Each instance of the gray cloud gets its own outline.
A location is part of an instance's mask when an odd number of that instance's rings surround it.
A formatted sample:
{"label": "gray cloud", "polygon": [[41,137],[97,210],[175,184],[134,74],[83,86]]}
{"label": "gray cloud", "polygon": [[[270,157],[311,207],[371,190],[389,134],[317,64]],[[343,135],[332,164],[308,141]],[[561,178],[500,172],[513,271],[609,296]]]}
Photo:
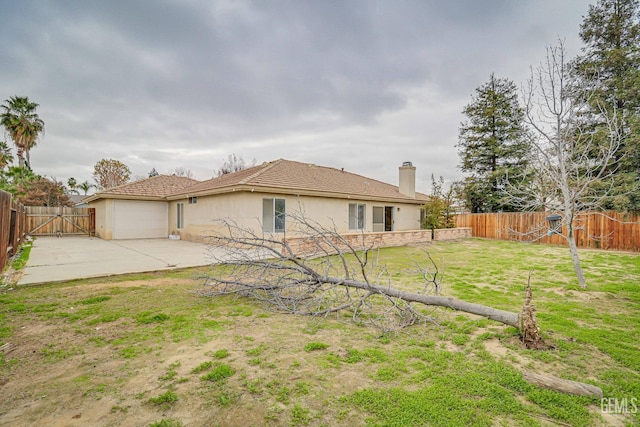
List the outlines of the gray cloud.
{"label": "gray cloud", "polygon": [[262,162],[282,157],[346,169],[395,184],[398,164],[411,159],[418,167],[419,189],[427,192],[431,172],[451,180],[460,176],[455,146],[462,110],[475,88],[487,80],[491,71],[520,83],[527,79],[528,67],[542,60],[546,46],[565,36],[571,54],[579,52],[578,26],[587,10],[589,1],[383,1],[177,1],[53,1],[25,0],[4,5],[0,21],[0,58],[0,97],[27,96],[40,104],[39,112],[46,124],[46,135],[32,154],[35,171],[52,177],[90,179],[92,167],[100,158],[117,158],[129,165],[136,175],[144,175],[153,168],[164,172],[182,164],[205,180],[231,152]]}

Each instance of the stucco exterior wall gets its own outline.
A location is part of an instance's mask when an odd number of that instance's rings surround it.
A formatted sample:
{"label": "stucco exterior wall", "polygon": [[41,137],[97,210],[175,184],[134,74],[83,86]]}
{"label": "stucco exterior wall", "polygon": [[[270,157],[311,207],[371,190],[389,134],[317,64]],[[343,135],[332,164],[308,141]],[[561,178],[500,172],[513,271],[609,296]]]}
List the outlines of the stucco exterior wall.
{"label": "stucco exterior wall", "polygon": [[[238,226],[260,232],[262,228],[262,207],[264,198],[285,198],[287,214],[299,214],[303,212],[306,217],[317,222],[324,227],[332,229],[335,227],[339,233],[357,232],[357,230],[349,230],[349,203],[363,203],[366,207],[364,232],[373,232],[373,206],[393,207],[393,231],[419,230],[420,205],[404,203],[375,202],[357,199],[338,199],[334,198],[285,195],[277,195],[255,192],[239,192],[219,195],[198,197],[196,204],[190,204],[188,199],[172,201],[169,208],[169,230],[178,232],[183,239],[197,241],[221,230],[221,224],[215,220],[229,219],[235,222]],[[177,227],[177,203],[184,203],[184,227],[181,231]],[[285,225],[286,235],[292,235],[292,230]]]}
{"label": "stucco exterior wall", "polygon": [[111,240],[113,231],[113,222],[112,218],[113,208],[112,204],[113,200],[109,199],[102,199],[89,203],[89,207],[95,208],[95,228],[96,226],[95,232],[96,236],[105,240]]}

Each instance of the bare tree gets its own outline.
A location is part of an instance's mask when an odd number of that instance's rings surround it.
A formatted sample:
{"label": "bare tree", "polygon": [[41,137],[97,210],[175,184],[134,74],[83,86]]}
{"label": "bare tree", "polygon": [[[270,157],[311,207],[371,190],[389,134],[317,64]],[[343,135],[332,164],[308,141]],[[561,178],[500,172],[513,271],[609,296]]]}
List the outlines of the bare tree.
{"label": "bare tree", "polygon": [[[128,183],[131,176],[131,172],[128,166],[118,160],[110,159],[102,159],[94,165],[94,171],[93,176],[98,185],[99,188],[103,189],[107,189]],[[143,179],[147,177],[140,177]]]}
{"label": "bare tree", "polygon": [[615,156],[620,146],[620,135],[615,118],[608,115],[605,108],[601,108],[598,119],[608,125],[606,135],[594,131],[592,115],[587,114],[589,99],[575,96],[576,87],[571,79],[564,45],[561,40],[557,47],[548,48],[545,62],[531,71],[531,77],[523,93],[525,105],[525,121],[532,130],[532,163],[537,177],[527,186],[507,189],[511,199],[524,210],[544,209],[561,215],[565,232],[560,228],[552,231],[561,235],[567,240],[578,281],[581,287],[587,287],[580,261],[575,236],[578,218],[582,212],[599,209],[602,203],[611,193],[618,160]]}
{"label": "bare tree", "polygon": [[182,177],[193,178],[193,172],[189,169],[188,169],[183,166],[177,166],[177,167],[169,171],[169,175],[173,175]]}
{"label": "bare tree", "polygon": [[422,280],[413,291],[399,289],[393,286],[392,279],[385,266],[380,265],[376,242],[361,234],[357,239],[339,234],[335,229],[328,229],[306,218],[301,214],[287,214],[288,233],[293,233],[297,238],[288,240],[277,235],[258,233],[249,227],[242,227],[231,221],[221,221],[220,232],[210,236],[211,253],[214,263],[223,265],[212,269],[204,278],[201,294],[208,296],[234,294],[252,298],[262,302],[269,308],[288,313],[318,316],[324,316],[341,311],[349,311],[354,320],[370,322],[385,332],[394,331],[427,318],[414,307],[414,303],[422,305],[448,308],[482,316],[522,330],[530,331],[538,325],[523,327],[522,322],[534,316],[501,310],[440,295],[442,274],[429,255],[426,253],[427,267],[422,267],[416,262],[416,270]]}
{"label": "bare tree", "polygon": [[248,166],[243,157],[234,153],[229,155],[222,165],[218,170],[214,171],[214,175],[217,177],[227,174],[240,171],[255,166],[256,162],[255,158]]}

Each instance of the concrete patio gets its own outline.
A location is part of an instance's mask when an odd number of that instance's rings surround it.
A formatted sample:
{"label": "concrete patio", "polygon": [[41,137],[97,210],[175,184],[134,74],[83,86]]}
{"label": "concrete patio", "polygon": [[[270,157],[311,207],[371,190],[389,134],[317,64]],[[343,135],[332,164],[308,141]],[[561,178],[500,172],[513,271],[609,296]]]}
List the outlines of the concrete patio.
{"label": "concrete patio", "polygon": [[212,263],[212,252],[217,250],[205,244],[178,240],[160,239],[106,240],[88,237],[38,237],[34,241],[29,260],[17,284],[24,285],[115,275],[119,274],[165,270],[208,265]]}

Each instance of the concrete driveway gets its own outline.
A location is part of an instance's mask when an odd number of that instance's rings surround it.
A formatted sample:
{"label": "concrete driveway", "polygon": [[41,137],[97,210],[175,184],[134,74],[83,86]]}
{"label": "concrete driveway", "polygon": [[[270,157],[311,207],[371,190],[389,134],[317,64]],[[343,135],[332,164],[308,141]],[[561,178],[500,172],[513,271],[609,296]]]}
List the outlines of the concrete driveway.
{"label": "concrete driveway", "polygon": [[179,240],[157,239],[114,240],[109,241],[91,237],[40,237],[35,239],[28,262],[17,285],[64,281],[76,279],[106,276],[118,274],[164,270],[207,265],[213,263],[208,245]]}

